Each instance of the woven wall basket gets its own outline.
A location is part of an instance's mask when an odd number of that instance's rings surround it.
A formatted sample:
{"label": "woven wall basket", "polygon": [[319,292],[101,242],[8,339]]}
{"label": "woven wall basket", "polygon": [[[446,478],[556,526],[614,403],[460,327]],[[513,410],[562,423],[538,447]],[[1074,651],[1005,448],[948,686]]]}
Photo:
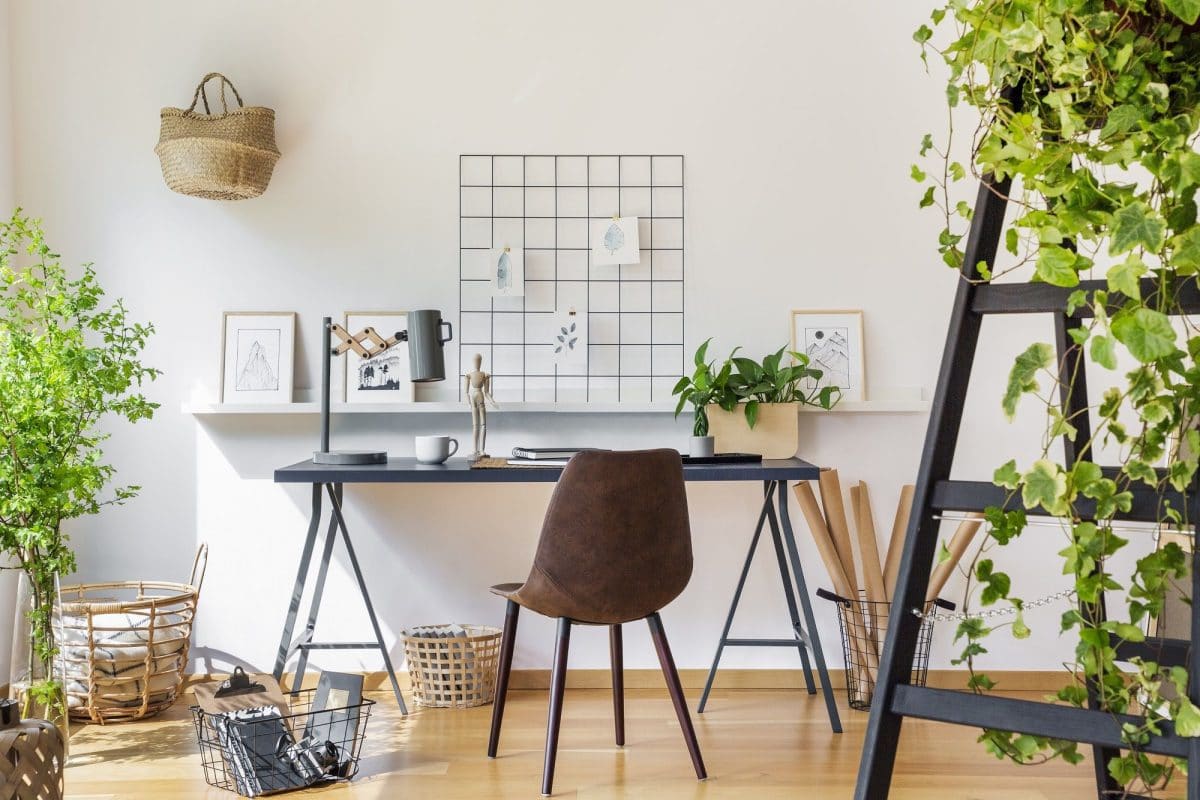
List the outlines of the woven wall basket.
{"label": "woven wall basket", "polygon": [[[239,93],[226,77],[218,73],[208,73],[196,88],[191,105],[186,109],[168,107],[161,110],[160,141],[154,150],[160,159],[163,176],[170,189],[186,195],[219,200],[237,200],[256,197],[265,191],[280,154],[275,141],[274,110],[265,107],[245,106]],[[222,113],[211,114],[205,86],[212,78],[220,78]],[[227,105],[226,86],[233,94],[238,106],[231,111]],[[197,103],[203,101],[204,114],[196,112]]]}
{"label": "woven wall basket", "polygon": [[70,717],[101,723],[134,720],[163,711],[174,703],[181,688],[187,663],[190,636],[207,561],[207,545],[199,546],[189,582],[135,581],[83,584],[63,587],[56,618],[59,639],[58,674],[64,681]]}

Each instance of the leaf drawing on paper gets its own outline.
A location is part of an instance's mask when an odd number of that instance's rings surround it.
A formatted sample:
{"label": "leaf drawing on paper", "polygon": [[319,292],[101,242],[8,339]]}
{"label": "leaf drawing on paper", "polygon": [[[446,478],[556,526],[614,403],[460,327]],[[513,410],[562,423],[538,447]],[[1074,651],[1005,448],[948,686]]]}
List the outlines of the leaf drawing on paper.
{"label": "leaf drawing on paper", "polygon": [[625,244],[625,236],[623,231],[618,223],[614,220],[610,225],[605,234],[603,240],[604,247],[608,250],[610,255],[623,248]]}
{"label": "leaf drawing on paper", "polygon": [[501,290],[511,288],[511,261],[508,252],[502,252],[497,263],[497,288]]}
{"label": "leaf drawing on paper", "polygon": [[559,354],[565,350],[569,351],[573,351],[578,341],[578,336],[571,336],[575,333],[577,326],[573,321],[568,327],[560,327],[561,333],[555,337],[558,344],[555,348],[554,353]]}

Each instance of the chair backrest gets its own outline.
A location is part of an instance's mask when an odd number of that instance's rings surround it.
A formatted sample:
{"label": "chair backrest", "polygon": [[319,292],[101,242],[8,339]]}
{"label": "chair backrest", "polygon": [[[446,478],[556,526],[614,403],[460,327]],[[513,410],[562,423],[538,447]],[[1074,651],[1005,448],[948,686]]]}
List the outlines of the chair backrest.
{"label": "chair backrest", "polygon": [[661,609],[681,593],[691,577],[693,562],[689,520],[680,453],[664,449],[643,451],[594,451],[577,454],[566,466],[550,501],[529,580],[520,593],[525,596],[535,593],[550,601],[551,613],[583,622],[613,624],[639,619]]}

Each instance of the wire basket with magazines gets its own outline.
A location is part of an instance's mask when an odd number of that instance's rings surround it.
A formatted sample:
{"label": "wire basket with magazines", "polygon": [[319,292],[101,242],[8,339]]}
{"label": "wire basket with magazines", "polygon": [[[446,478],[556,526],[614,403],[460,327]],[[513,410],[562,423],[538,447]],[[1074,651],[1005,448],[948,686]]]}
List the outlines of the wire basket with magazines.
{"label": "wire basket with magazines", "polygon": [[353,778],[357,772],[367,724],[374,701],[365,698],[357,704],[314,709],[315,689],[300,691],[288,697],[289,707],[285,709],[272,705],[213,713],[196,706],[191,707],[206,783],[248,797],[253,797]]}

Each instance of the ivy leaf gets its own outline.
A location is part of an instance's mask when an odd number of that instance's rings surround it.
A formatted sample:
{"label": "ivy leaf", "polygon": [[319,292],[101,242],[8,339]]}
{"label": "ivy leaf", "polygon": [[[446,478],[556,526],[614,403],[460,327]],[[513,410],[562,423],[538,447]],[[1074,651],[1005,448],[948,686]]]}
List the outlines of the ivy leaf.
{"label": "ivy leaf", "polygon": [[1079,276],[1075,266],[1079,257],[1072,251],[1056,245],[1041,246],[1036,263],[1036,276],[1041,280],[1052,285],[1069,288],[1079,284]]}
{"label": "ivy leaf", "polygon": [[1200,272],[1200,227],[1192,227],[1184,232],[1172,238],[1170,242],[1173,251],[1171,261],[1172,265],[1185,274]]}
{"label": "ivy leaf", "polygon": [[1200,0],[1163,0],[1163,5],[1185,23],[1192,26],[1200,17]]}
{"label": "ivy leaf", "polygon": [[1069,294],[1067,301],[1065,312],[1068,316],[1072,315],[1080,308],[1087,304],[1087,293],[1083,290],[1075,290]]}
{"label": "ivy leaf", "polygon": [[1114,135],[1129,132],[1143,117],[1143,112],[1135,106],[1126,104],[1117,106],[1110,111],[1100,134],[1101,140],[1106,140]]}
{"label": "ivy leaf", "polygon": [[1173,717],[1176,735],[1190,738],[1200,736],[1200,711],[1187,697],[1179,699],[1179,706]]}
{"label": "ivy leaf", "polygon": [[1140,245],[1150,251],[1156,251],[1162,246],[1165,224],[1146,203],[1138,201],[1124,206],[1116,211],[1113,216],[1110,253],[1116,255],[1129,251]]}
{"label": "ivy leaf", "polygon": [[1111,267],[1106,274],[1109,291],[1119,292],[1134,300],[1140,300],[1141,296],[1139,280],[1148,270],[1141,257],[1136,254],[1131,254],[1126,260]]}
{"label": "ivy leaf", "polygon": [[920,169],[918,165],[914,164],[910,168],[910,174],[913,181],[920,182],[924,182],[927,178],[926,173]]}
{"label": "ivy leaf", "polygon": [[933,32],[928,25],[922,24],[913,34],[913,40],[919,44],[924,44],[930,40],[933,34]]}
{"label": "ivy leaf", "polygon": [[1018,251],[1019,239],[1018,231],[1014,228],[1010,228],[1006,231],[1005,238],[1005,247],[1008,252],[1013,255],[1017,255]]}
{"label": "ivy leaf", "polygon": [[1020,474],[1016,468],[1015,460],[1011,459],[999,468],[995,470],[993,477],[993,482],[995,485],[1014,490],[1018,487],[1020,479]]}
{"label": "ivy leaf", "polygon": [[1009,47],[1016,52],[1029,53],[1036,51],[1043,44],[1044,38],[1042,31],[1032,20],[1028,20],[1019,27],[1005,34],[1004,38]]}
{"label": "ivy leaf", "polygon": [[1034,508],[1040,505],[1052,514],[1058,515],[1066,513],[1067,477],[1057,465],[1047,459],[1039,459],[1022,477],[1023,484],[1022,499],[1026,508]]}
{"label": "ivy leaf", "polygon": [[1101,335],[1091,338],[1090,353],[1092,361],[1105,368],[1111,370],[1116,369],[1117,365],[1114,340],[1108,336]]}
{"label": "ivy leaf", "polygon": [[1015,415],[1017,402],[1022,394],[1036,390],[1038,386],[1035,376],[1038,370],[1049,367],[1054,361],[1054,352],[1052,347],[1045,343],[1034,343],[1017,357],[1010,372],[1002,404],[1006,417],[1011,420]]}
{"label": "ivy leaf", "polygon": [[1132,310],[1119,312],[1114,318],[1111,327],[1113,335],[1129,349],[1130,353],[1142,363],[1149,363],[1174,354],[1177,349],[1175,345],[1176,332],[1166,315],[1150,308],[1141,307]]}

